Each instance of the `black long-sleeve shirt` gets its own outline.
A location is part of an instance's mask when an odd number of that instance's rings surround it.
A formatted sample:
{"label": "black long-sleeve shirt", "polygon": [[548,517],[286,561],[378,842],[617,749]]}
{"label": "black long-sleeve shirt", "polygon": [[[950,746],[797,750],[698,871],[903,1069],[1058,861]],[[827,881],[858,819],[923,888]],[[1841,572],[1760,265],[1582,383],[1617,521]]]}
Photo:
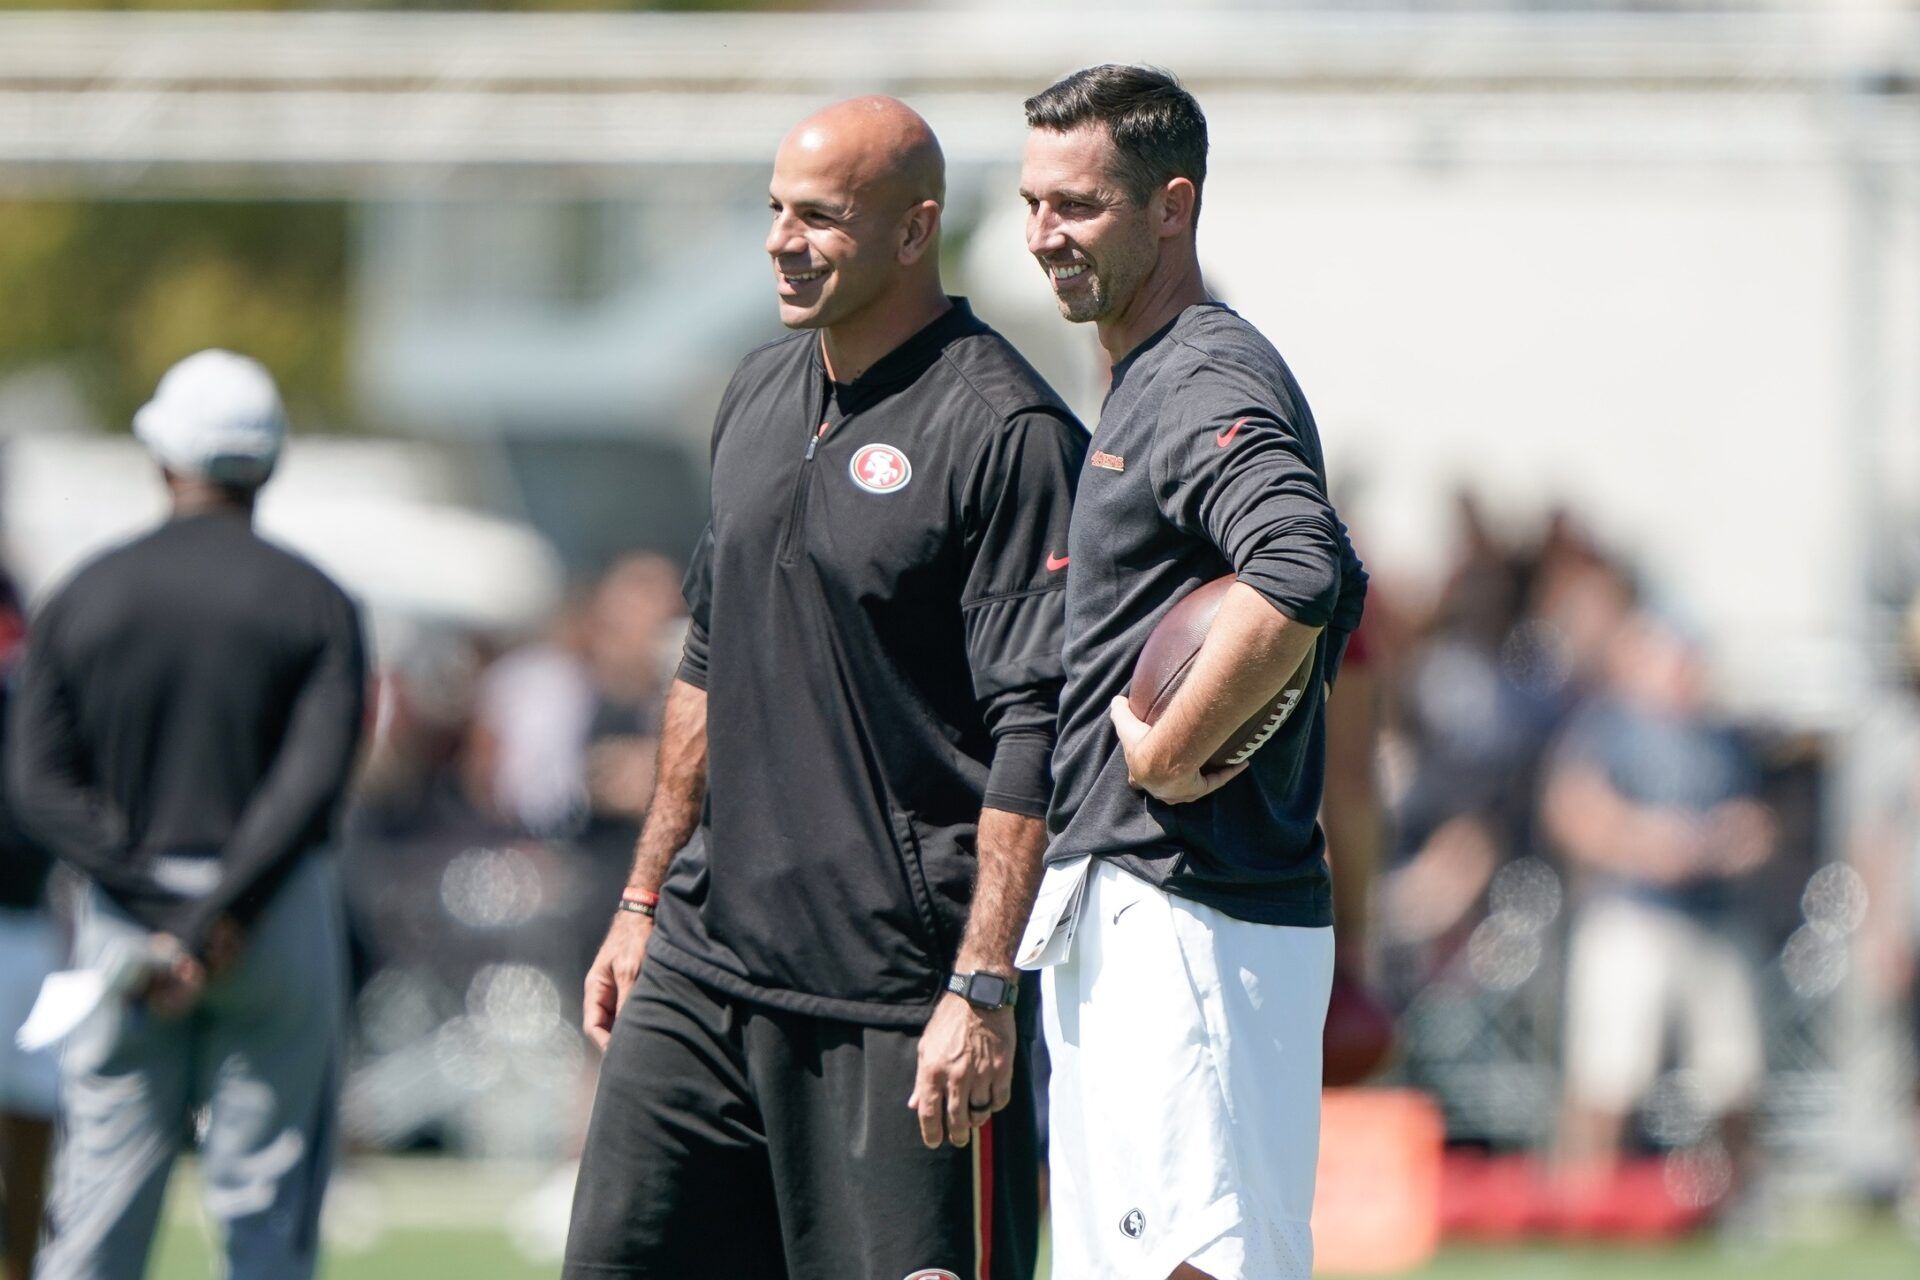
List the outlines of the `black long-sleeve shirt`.
{"label": "black long-sleeve shirt", "polygon": [[[209,925],[224,913],[246,923],[261,909],[300,855],[325,839],[347,782],[361,727],[365,665],[359,619],[349,598],[317,568],[259,538],[240,512],[220,512],[180,518],[87,564],[46,606],[38,617],[12,710],[5,773],[21,821],[55,853],[84,872],[139,921],[199,949]],[[220,879],[210,894],[184,898],[154,880],[152,859],[173,854],[218,854]]]}
{"label": "black long-sleeve shirt", "polygon": [[708,800],[700,834],[673,860],[649,957],[731,994],[807,1014],[878,1025],[917,1026],[939,995],[965,923],[975,878],[977,821],[983,805],[1036,817],[1045,814],[1061,659],[1067,520],[1085,434],[1059,399],[1009,345],[960,302],[848,385],[828,381],[814,332],[800,333],[748,355],[722,399],[713,436],[712,520],[688,575],[691,630],[680,677],[708,692]]}
{"label": "black long-sleeve shirt", "polygon": [[[1177,894],[1259,923],[1317,926],[1331,924],[1330,884],[1318,814],[1324,780],[1324,682],[1331,678],[1345,640],[1360,620],[1367,579],[1329,500],[1317,431],[1307,403],[1278,353],[1251,325],[1223,306],[1191,306],[1117,365],[1080,484],[1070,539],[1073,570],[1067,593],[1067,679],[1061,702],[1050,862],[1092,853]],[[1320,627],[1307,694],[1282,729],[1254,755],[1245,773],[1199,801],[1170,806],[1128,787],[1125,759],[1107,714],[1110,700],[1127,688],[1137,657],[1160,618],[1192,590],[1230,571],[1297,622]]]}

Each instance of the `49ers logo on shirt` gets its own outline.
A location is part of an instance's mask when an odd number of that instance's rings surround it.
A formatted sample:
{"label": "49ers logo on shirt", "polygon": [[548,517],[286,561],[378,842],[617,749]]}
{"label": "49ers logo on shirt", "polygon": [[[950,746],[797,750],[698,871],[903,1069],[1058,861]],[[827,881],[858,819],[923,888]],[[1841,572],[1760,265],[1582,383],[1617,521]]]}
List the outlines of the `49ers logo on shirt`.
{"label": "49ers logo on shirt", "polygon": [[913,1272],[903,1280],[960,1280],[960,1278],[952,1272],[944,1269],[930,1269]]}
{"label": "49ers logo on shirt", "polygon": [[875,443],[863,446],[854,453],[849,465],[850,476],[859,487],[875,494],[893,493],[906,486],[912,475],[911,465],[904,453],[889,445]]}

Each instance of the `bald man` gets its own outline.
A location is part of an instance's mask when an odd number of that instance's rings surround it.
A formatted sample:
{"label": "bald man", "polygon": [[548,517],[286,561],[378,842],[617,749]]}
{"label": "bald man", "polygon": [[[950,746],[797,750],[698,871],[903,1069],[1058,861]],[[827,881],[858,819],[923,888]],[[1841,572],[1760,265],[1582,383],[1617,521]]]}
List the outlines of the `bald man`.
{"label": "bald man", "polygon": [[1005,341],[942,289],[937,263],[944,161],[928,125],[899,101],[874,97],[834,105],[801,123],[779,147],[770,188],[769,252],[781,321],[797,333],[748,354],[721,399],[712,436],[711,521],[686,580],[691,632],[667,702],[656,793],[608,936],[587,980],[585,1029],[607,1049],[576,1190],[566,1277],[1023,1280],[1032,1274],[1036,1237],[1035,1148],[1013,949],[1038,882],[1061,659],[1067,518],[1086,436],[1061,401]]}

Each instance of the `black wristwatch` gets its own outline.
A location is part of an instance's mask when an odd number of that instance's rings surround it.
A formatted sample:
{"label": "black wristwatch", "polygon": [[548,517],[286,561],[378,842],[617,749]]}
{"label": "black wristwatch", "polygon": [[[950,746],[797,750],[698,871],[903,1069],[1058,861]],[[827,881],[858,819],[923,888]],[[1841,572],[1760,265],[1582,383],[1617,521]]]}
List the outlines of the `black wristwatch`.
{"label": "black wristwatch", "polygon": [[1016,1003],[1018,992],[1018,979],[987,972],[953,973],[947,980],[947,990],[961,996],[978,1009],[992,1011],[1012,1006]]}

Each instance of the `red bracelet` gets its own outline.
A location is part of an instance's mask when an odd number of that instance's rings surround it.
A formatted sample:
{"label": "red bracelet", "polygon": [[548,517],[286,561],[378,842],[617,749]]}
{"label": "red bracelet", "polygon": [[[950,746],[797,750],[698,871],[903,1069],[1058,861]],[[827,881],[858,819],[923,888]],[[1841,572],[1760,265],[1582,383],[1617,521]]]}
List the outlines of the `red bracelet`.
{"label": "red bracelet", "polygon": [[622,892],[622,899],[634,901],[645,905],[656,906],[660,900],[657,892],[630,888]]}

